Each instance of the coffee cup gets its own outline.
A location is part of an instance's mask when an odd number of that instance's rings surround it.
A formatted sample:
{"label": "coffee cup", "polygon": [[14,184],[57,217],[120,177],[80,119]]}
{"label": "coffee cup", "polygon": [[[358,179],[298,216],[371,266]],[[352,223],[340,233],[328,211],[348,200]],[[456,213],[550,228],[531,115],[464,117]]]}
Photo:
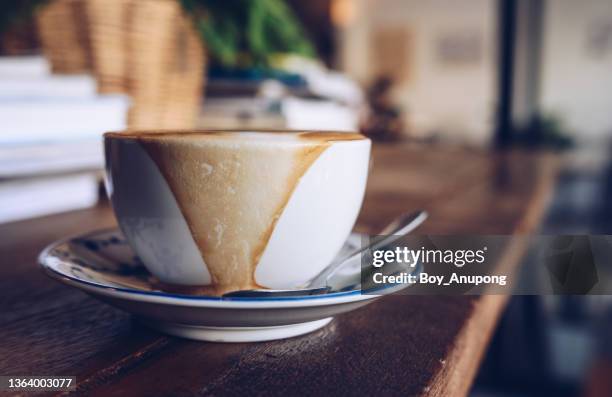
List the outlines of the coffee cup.
{"label": "coffee cup", "polygon": [[298,287],[317,274],[334,259],[353,227],[362,203],[367,179],[371,142],[362,135],[354,133],[314,131],[124,131],[105,133],[106,176],[105,184],[119,225],[128,242],[150,272],[166,287],[191,288],[202,294],[219,295],[229,291],[257,288],[289,289]]}

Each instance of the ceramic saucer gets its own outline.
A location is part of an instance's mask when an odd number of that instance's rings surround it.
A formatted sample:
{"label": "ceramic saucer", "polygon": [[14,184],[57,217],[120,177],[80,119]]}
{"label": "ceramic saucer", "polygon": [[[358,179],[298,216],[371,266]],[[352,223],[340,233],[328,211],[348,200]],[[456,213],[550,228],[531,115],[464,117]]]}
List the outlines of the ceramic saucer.
{"label": "ceramic saucer", "polygon": [[[307,333],[323,327],[331,321],[333,316],[356,309],[369,303],[378,297],[381,289],[364,291],[360,289],[360,263],[350,264],[329,283],[334,288],[329,292],[321,295],[265,298],[235,298],[178,294],[161,291],[155,287],[155,280],[135,255],[118,229],[96,231],[59,241],[46,248],[39,257],[39,263],[49,276],[71,286],[82,290],[110,304],[133,314],[143,323],[164,333],[191,339],[224,342],[262,341],[286,338]],[[345,245],[345,250],[359,243],[360,236],[353,233]]]}

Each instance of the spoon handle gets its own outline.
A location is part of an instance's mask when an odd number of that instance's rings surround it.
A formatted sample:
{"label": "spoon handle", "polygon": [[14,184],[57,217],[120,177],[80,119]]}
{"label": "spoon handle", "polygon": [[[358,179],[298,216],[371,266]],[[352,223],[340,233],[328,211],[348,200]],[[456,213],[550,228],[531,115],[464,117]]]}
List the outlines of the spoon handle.
{"label": "spoon handle", "polygon": [[426,211],[422,210],[401,215],[383,229],[377,237],[373,239],[368,245],[350,253],[329,265],[309,281],[306,283],[305,288],[310,288],[318,286],[325,285],[328,278],[330,277],[347,262],[360,257],[362,253],[368,250],[374,250],[390,244],[414,230],[426,220],[428,216]]}

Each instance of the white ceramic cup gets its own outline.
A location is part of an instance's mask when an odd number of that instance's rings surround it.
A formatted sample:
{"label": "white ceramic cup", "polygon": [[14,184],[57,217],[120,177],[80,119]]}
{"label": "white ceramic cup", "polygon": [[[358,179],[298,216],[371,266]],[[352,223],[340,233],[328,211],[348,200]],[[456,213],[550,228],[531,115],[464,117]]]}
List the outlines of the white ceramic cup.
{"label": "white ceramic cup", "polygon": [[[115,132],[105,134],[106,170],[106,186],[120,227],[129,243],[151,273],[162,282],[175,285],[215,287],[218,292],[254,287],[234,284],[231,278],[215,277],[220,272],[252,271],[252,277],[257,287],[286,289],[298,287],[314,276],[333,260],[353,228],[362,203],[366,184],[371,143],[366,137],[356,134],[313,132],[218,131],[214,132],[191,131],[183,134],[168,132]],[[266,207],[270,200],[282,203],[259,255],[253,256],[252,241],[241,241],[241,230],[247,230],[253,235],[258,235],[258,225],[269,221],[257,217],[259,209]],[[207,262],[207,247],[213,250],[223,246],[236,247],[245,253],[244,258],[255,258],[254,268],[242,270],[231,250],[226,251],[221,270],[218,254],[214,270]],[[310,147],[319,151],[290,187],[282,175],[297,175],[286,168],[294,165],[290,160],[297,149],[305,153]],[[193,222],[206,221],[211,231],[202,245],[202,224],[196,236]],[[210,208],[220,208],[222,225]],[[198,217],[184,211],[198,211],[203,208],[203,215]],[[279,199],[281,191],[289,192],[286,201]],[[181,196],[176,192],[184,190],[188,196]],[[195,203],[189,202],[188,197],[195,197]],[[183,190],[182,183],[190,186]],[[202,208],[192,208],[196,204]]]}

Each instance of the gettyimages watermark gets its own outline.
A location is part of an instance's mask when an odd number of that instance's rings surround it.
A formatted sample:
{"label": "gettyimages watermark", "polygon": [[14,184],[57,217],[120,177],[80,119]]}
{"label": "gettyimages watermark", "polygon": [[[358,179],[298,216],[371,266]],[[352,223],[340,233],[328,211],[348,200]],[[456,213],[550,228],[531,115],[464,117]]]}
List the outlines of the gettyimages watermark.
{"label": "gettyimages watermark", "polygon": [[[412,235],[401,238],[391,245],[367,251],[361,261],[361,283],[364,294],[378,294],[393,293],[413,295],[480,295],[484,294],[535,295],[565,294],[570,295],[612,295],[612,235],[574,235],[552,236],[548,235],[530,236],[526,235],[510,236],[450,236]],[[361,241],[364,246],[381,236],[370,236]]]}

